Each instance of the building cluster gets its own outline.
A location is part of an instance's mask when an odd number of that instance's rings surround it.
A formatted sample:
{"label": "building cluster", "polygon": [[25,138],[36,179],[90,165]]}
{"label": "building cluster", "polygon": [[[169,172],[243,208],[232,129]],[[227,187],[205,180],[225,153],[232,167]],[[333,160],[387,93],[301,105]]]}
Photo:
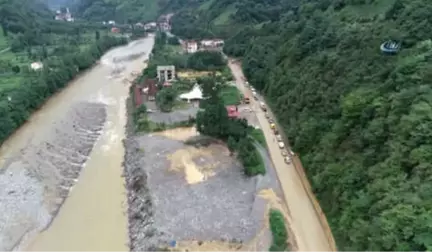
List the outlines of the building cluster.
{"label": "building cluster", "polygon": [[220,39],[209,39],[205,40],[202,40],[198,42],[193,40],[183,41],[182,42],[183,47],[186,52],[189,53],[194,53],[198,51],[211,51],[213,50],[218,51],[222,50],[224,43],[224,41]]}
{"label": "building cluster", "polygon": [[157,25],[160,30],[166,32],[172,31],[171,30],[170,20],[172,16],[172,14],[167,14],[169,15],[163,15],[159,17]]}
{"label": "building cluster", "polygon": [[68,7],[67,9],[66,7],[65,11],[58,10],[56,11],[55,20],[62,21],[73,22],[74,20],[74,19],[71,14]]}

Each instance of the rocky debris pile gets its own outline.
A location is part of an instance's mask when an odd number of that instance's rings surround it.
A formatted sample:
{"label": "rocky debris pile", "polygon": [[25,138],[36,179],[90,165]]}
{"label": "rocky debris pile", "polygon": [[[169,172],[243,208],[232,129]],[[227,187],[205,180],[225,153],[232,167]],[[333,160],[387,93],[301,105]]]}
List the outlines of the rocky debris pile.
{"label": "rocky debris pile", "polygon": [[265,222],[266,201],[256,200],[256,179],[245,178],[238,163],[226,153],[222,153],[215,148],[210,157],[196,157],[195,164],[206,169],[211,166],[215,174],[205,181],[192,185],[186,183],[184,172],[167,172],[170,166],[169,155],[187,147],[183,142],[152,134],[130,138],[125,143],[127,151],[126,160],[127,176],[129,195],[129,228],[132,250],[144,250],[165,245],[171,240],[226,240],[249,241],[257,234],[257,230]]}
{"label": "rocky debris pile", "polygon": [[147,251],[162,244],[167,243],[167,239],[164,238],[164,234],[157,231],[153,224],[153,206],[150,194],[147,185],[147,176],[144,170],[140,166],[141,152],[136,141],[130,138],[124,141],[126,151],[124,165],[124,171],[126,179],[128,205],[129,233],[129,247],[131,251]]}
{"label": "rocky debris pile", "polygon": [[105,104],[84,102],[71,108],[61,121],[54,123],[46,134],[42,136],[43,141],[36,144],[30,144],[18,155],[7,161],[0,171],[0,227],[0,250],[10,250],[16,246],[27,233],[39,231],[47,226],[59,210],[61,205],[67,196],[71,188],[75,183],[84,164],[103,128],[107,116]]}

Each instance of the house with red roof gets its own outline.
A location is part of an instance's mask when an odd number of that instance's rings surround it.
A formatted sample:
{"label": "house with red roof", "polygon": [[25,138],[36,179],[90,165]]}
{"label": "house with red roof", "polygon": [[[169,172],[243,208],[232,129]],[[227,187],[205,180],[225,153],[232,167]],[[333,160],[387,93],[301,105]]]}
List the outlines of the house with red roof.
{"label": "house with red roof", "polygon": [[228,113],[228,117],[231,118],[238,118],[239,116],[238,107],[234,105],[229,105],[231,106],[226,106],[227,111]]}

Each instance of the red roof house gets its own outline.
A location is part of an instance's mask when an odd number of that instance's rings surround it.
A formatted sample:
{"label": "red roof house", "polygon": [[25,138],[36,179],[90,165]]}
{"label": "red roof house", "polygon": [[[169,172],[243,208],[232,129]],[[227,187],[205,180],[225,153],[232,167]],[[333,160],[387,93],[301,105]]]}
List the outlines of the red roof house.
{"label": "red roof house", "polygon": [[137,84],[134,89],[135,100],[135,104],[137,108],[138,107],[143,103],[142,100],[142,96],[141,89]]}
{"label": "red roof house", "polygon": [[230,106],[226,106],[227,111],[228,113],[228,117],[233,118],[238,118],[239,116],[239,114],[237,106],[232,105]]}

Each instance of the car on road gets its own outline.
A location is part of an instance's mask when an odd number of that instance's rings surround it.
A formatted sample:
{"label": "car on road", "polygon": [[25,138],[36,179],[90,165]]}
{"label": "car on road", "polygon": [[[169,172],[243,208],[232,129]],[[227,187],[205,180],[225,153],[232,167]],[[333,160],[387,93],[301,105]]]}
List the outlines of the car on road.
{"label": "car on road", "polygon": [[289,157],[285,157],[284,159],[285,163],[290,164],[291,162],[291,158]]}
{"label": "car on road", "polygon": [[255,88],[251,86],[251,88],[250,88],[252,92],[256,92]]}
{"label": "car on road", "polygon": [[282,156],[286,157],[288,154],[286,151],[283,151],[281,152]]}
{"label": "car on road", "polygon": [[269,119],[268,118],[270,117],[268,113],[266,111],[265,116],[265,118]]}
{"label": "car on road", "polygon": [[280,142],[282,141],[282,139],[281,135],[277,134],[276,137],[277,141]]}
{"label": "car on road", "polygon": [[285,146],[283,142],[279,142],[278,144],[280,149],[283,149]]}
{"label": "car on road", "polygon": [[270,124],[274,124],[274,120],[270,118],[269,117],[268,121]]}

